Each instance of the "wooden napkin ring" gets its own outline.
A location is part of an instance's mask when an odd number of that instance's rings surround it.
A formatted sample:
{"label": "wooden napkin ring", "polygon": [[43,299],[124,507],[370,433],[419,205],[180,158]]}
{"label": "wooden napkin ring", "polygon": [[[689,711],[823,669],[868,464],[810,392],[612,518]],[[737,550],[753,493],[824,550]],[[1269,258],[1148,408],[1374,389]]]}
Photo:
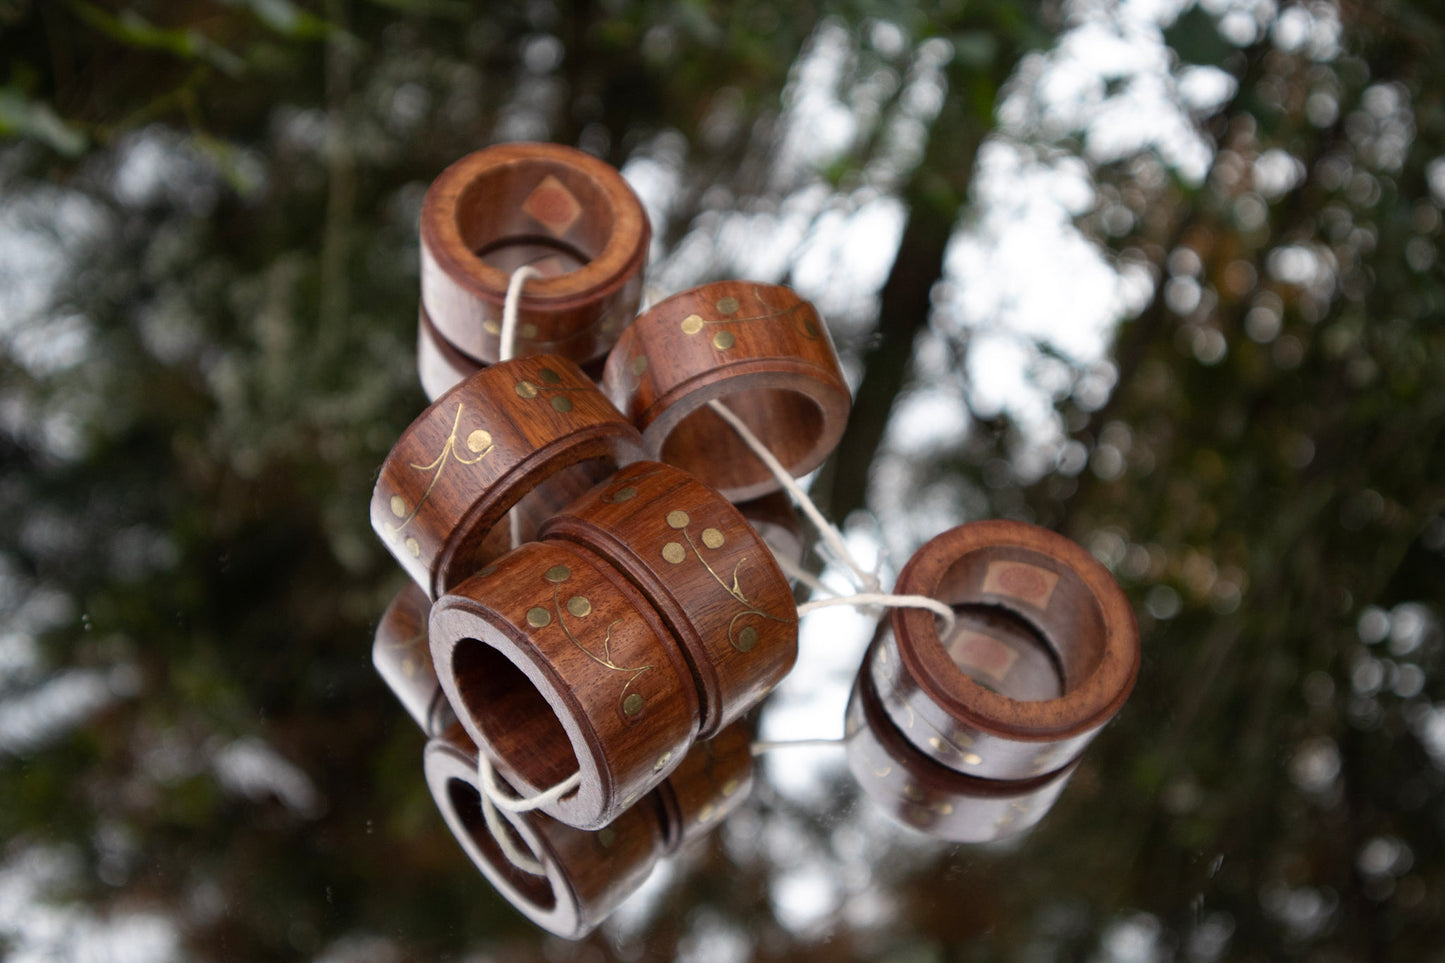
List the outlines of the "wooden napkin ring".
{"label": "wooden napkin ring", "polygon": [[524,872],[511,863],[486,826],[481,811],[476,749],[460,727],[453,727],[443,737],[431,739],[423,753],[424,769],[428,787],[451,832],[480,871],[512,906],[540,927],[562,938],[576,940],[588,934],[647,879],[666,847],[660,806],[655,793],[620,815],[611,825],[596,831],[577,830],[537,812],[519,813],[499,812],[516,841],[543,866],[541,877]]}
{"label": "wooden napkin ring", "polygon": [[547,352],[583,362],[603,357],[637,310],[651,235],[650,224],[641,203],[616,169],[574,148],[553,144],[513,143],[483,149],[454,162],[433,181],[424,198],[420,218],[422,302],[437,330],[458,350],[481,362],[498,361],[500,324],[510,274],[525,263],[543,274],[527,282],[519,301],[517,355]]}
{"label": "wooden napkin ring", "polygon": [[708,402],[719,399],[737,414],[795,477],[814,470],[835,447],[844,430],[852,400],[828,332],[813,306],[785,286],[729,281],[704,285],[659,301],[624,330],[607,361],[603,384],[609,396],[642,430],[652,458],[682,467],[735,501],[745,501],[778,489],[780,484]]}
{"label": "wooden napkin ring", "polygon": [[934,614],[920,609],[894,609],[885,632],[867,663],[883,707],[905,737],[927,755],[958,771],[989,779],[1029,779],[1067,767],[1124,703],[1135,682],[1140,662],[1139,631],[1127,598],[1107,570],[1078,544],[1042,528],[1014,521],[983,521],[952,528],[923,545],[900,573],[895,592],[930,596],[954,606],[959,622],[948,640],[940,640]]}
{"label": "wooden napkin ring", "polygon": [[372,655],[374,667],[401,704],[428,736],[437,735],[455,723],[455,717],[441,689],[434,669],[428,634],[428,620],[431,602],[420,588],[409,582],[387,607],[375,632]]}
{"label": "wooden napkin ring", "polygon": [[651,604],[607,561],[569,542],[527,542],[488,565],[433,604],[429,627],[434,664],[444,691],[472,740],[498,761],[498,771],[524,795],[535,795],[581,770],[579,789],[545,808],[547,814],[581,829],[606,825],[675,770],[697,734],[699,715],[697,688],[682,653]]}
{"label": "wooden napkin ring", "polygon": [[434,598],[510,547],[506,511],[519,502],[523,518],[522,537],[531,537],[538,522],[620,467],[643,456],[638,434],[572,362],[553,356],[533,356],[485,367],[437,400],[406,429],[382,465],[371,503],[372,526],[409,575]]}
{"label": "wooden napkin ring", "polygon": [[696,743],[670,777],[655,792],[665,812],[664,828],[668,851],[672,852],[706,835],[743,802],[751,793],[754,768],[751,747],[753,734],[746,723],[739,722],[729,726],[712,739]]}
{"label": "wooden napkin ring", "polygon": [[[437,332],[423,306],[419,308],[417,350],[417,364],[420,383],[428,399],[433,401],[486,365],[459,351]],[[602,378],[604,359],[595,359],[578,365],[591,381],[598,384]]]}
{"label": "wooden napkin ring", "polygon": [[639,462],[624,468],[543,525],[541,538],[576,543],[609,560],[648,598],[681,646],[701,691],[700,738],[707,739],[751,708],[791,669],[797,655],[797,616],[790,586],[764,541],[731,504],[684,470],[654,462]]}
{"label": "wooden napkin ring", "polygon": [[894,820],[934,837],[955,842],[982,843],[1030,829],[1049,811],[1077,765],[1031,779],[1006,781],[972,777],[941,764],[905,738],[885,712],[865,667],[859,674],[846,710],[846,752],[848,765],[863,792]]}

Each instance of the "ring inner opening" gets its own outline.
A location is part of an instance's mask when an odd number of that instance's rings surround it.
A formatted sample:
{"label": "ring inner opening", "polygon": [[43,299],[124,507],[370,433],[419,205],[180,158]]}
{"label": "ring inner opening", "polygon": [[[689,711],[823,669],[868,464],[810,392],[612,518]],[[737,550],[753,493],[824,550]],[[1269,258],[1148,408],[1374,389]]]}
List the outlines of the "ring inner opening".
{"label": "ring inner opening", "polygon": [[[539,529],[546,521],[577,501],[582,495],[614,473],[617,468],[616,461],[594,458],[578,462],[552,474],[517,501],[516,510],[520,516],[520,535],[523,542],[535,540]],[[504,519],[498,527],[505,527],[511,523]]]}
{"label": "ring inner opening", "polygon": [[[737,489],[772,481],[773,475],[725,420],[705,404],[676,424],[661,446],[660,459],[698,475],[716,489]],[[785,389],[754,389],[729,394],[719,399],[761,439],[784,466],[791,468],[806,461],[819,445],[823,427],[823,411],[808,395]]]}
{"label": "ring inner opening", "polygon": [[497,758],[520,779],[541,792],[578,772],[579,764],[566,730],[547,700],[520,669],[496,649],[476,639],[460,639],[453,653],[453,673],[465,709],[487,740]]}
{"label": "ring inner opening", "polygon": [[1007,609],[995,605],[964,604],[953,607],[957,618],[953,631],[942,641],[945,650],[958,668],[977,683],[999,694],[1018,701],[1041,701],[1061,697],[1065,691],[1065,677],[1054,650],[1034,625]]}
{"label": "ring inner opening", "polygon": [[948,639],[941,640],[951,660],[963,673],[1005,696],[1027,702],[1055,698],[1080,689],[1101,665],[1107,641],[1102,613],[1086,583],[1070,566],[1047,554],[1011,545],[986,546],[963,556],[945,571],[932,595],[955,608],[959,623]]}
{"label": "ring inner opening", "polygon": [[541,158],[498,166],[483,172],[460,192],[455,209],[458,229],[464,243],[486,264],[508,273],[528,263],[547,276],[558,276],[579,269],[599,256],[613,234],[614,216],[608,195],[590,178],[569,166]]}
{"label": "ring inner opening", "polygon": [[[513,507],[518,516],[518,544],[536,540],[539,529],[544,522],[578,499],[581,495],[616,471],[616,461],[609,459],[594,458],[581,461],[555,472],[522,497]],[[454,573],[443,588],[450,588],[469,574],[512,549],[510,512],[504,509],[488,529],[478,524],[462,543],[455,548],[447,564],[447,572]]]}
{"label": "ring inner opening", "polygon": [[[557,904],[550,880],[545,876],[536,876],[518,869],[506,856],[486,824],[481,807],[480,792],[475,786],[459,778],[451,778],[447,784],[447,793],[450,804],[481,857],[501,875],[530,903],[544,910],[550,910]],[[532,852],[531,848],[513,828],[504,815],[501,821],[511,843],[522,852]]]}

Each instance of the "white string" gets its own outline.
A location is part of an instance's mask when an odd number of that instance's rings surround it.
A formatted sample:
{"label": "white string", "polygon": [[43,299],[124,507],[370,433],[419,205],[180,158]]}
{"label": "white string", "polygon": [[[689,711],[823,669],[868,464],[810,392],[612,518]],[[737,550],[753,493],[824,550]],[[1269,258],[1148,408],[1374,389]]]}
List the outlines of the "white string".
{"label": "white string", "polygon": [[781,748],[803,747],[810,746],[829,746],[845,744],[847,740],[843,738],[819,738],[776,741],[757,740],[751,743],[751,754],[756,756],[766,752]]}
{"label": "white string", "polygon": [[522,288],[528,278],[543,276],[540,271],[528,264],[519,267],[511,274],[504,302],[498,357],[501,362],[511,360],[515,355],[516,332],[518,324],[519,305]]}
{"label": "white string", "polygon": [[492,769],[485,753],[478,751],[479,792],[483,818],[488,830],[506,858],[515,868],[530,875],[539,876],[545,875],[545,867],[529,852],[525,852],[516,845],[506,824],[497,811],[493,793],[497,788],[492,780]]}
{"label": "white string", "polygon": [[719,401],[711,400],[708,405],[730,425],[743,441],[765,465],[792,497],[817,528],[824,541],[844,564],[853,571],[861,586],[868,591],[878,591],[878,580],[857,563],[847,549],[841,534],[833,524],[829,522],[785,467],[736,414]]}
{"label": "white string", "polygon": [[[530,853],[519,849],[498,810],[514,813],[529,812],[553,803],[577,788],[582,780],[580,771],[541,793],[528,797],[510,796],[496,782],[494,770],[484,751],[479,750],[477,768],[482,811],[485,824],[507,860],[520,871],[537,876],[545,875],[544,866]],[[520,298],[525,282],[530,278],[543,276],[541,272],[529,265],[522,265],[511,274],[505,296],[498,354],[499,363],[512,360],[515,354]],[[515,506],[509,512],[510,535],[512,548],[521,544],[520,515]]]}
{"label": "white string", "polygon": [[955,613],[947,604],[927,596],[912,594],[903,595],[883,593],[864,592],[850,595],[809,601],[797,607],[799,617],[822,608],[843,605],[863,606],[874,605],[902,608],[920,608],[932,611],[945,620],[945,626],[940,635],[946,637],[951,634],[956,623]]}
{"label": "white string", "polygon": [[787,557],[775,554],[774,558],[786,576],[791,579],[802,582],[815,591],[829,595],[837,595],[841,594],[824,583],[811,573]]}
{"label": "white string", "polygon": [[[823,514],[786,468],[740,418],[719,400],[711,400],[708,404],[738,435],[770,471],[817,528],[829,553],[840,563],[852,571],[863,591],[847,595],[840,594],[790,560],[778,557],[779,565],[788,576],[832,597],[812,600],[796,607],[799,618],[821,608],[846,605],[862,608],[871,605],[902,608],[923,608],[941,616],[946,624],[942,636],[951,635],[957,619],[951,607],[936,599],[924,595],[883,593],[877,571],[869,572],[860,565],[848,549],[842,533]],[[752,755],[786,747],[842,744],[845,739],[802,739],[781,741],[753,741]]]}
{"label": "white string", "polygon": [[[529,265],[522,265],[511,274],[503,306],[503,318],[499,337],[500,341],[498,355],[499,362],[510,361],[515,355],[515,346],[521,293],[525,283],[529,278],[542,276],[541,272]],[[515,507],[508,513],[511,547],[515,548],[522,543],[520,514]]]}

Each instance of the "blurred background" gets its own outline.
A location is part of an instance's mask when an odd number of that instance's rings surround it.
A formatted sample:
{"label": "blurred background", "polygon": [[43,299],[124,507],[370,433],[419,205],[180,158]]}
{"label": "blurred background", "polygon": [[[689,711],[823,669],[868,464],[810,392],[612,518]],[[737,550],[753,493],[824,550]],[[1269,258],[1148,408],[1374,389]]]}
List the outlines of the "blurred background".
{"label": "blurred background", "polygon": [[[1445,270],[1439,256],[1445,185],[1445,19],[1437,0],[1065,0],[943,0],[924,12],[905,2],[315,0],[0,0],[0,949],[12,960],[1017,960],[1445,960],[1445,440]],[[968,519],[1022,518],[1075,538],[1116,574],[1139,614],[1145,657],[1137,689],[1039,828],[1007,843],[965,848],[897,828],[858,793],[836,746],[770,753],[749,806],[665,869],[584,945],[546,938],[498,899],[447,833],[421,778],[422,737],[371,668],[371,632],[404,577],[369,531],[366,511],[376,466],[424,402],[415,372],[419,204],[430,178],[464,152],[516,138],[573,143],[619,166],[647,205],[656,233],[648,284],[657,295],[732,276],[793,285],[827,317],[857,396],[846,439],[810,487],[858,553],[892,573],[931,535]],[[872,621],[838,608],[805,619],[798,668],[760,714],[765,738],[834,737]]]}

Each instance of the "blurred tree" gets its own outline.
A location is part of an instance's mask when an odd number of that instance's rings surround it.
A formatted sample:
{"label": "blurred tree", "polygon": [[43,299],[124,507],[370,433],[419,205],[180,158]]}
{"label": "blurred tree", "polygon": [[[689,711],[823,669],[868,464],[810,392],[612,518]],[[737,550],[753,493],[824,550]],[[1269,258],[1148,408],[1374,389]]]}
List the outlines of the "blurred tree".
{"label": "blurred tree", "polygon": [[[400,580],[364,522],[374,468],[423,402],[408,364],[416,297],[415,217],[427,180],[457,156],[498,138],[574,142],[618,164],[651,165],[661,278],[695,282],[748,269],[759,239],[790,236],[801,210],[800,252],[882,197],[900,213],[878,282],[839,310],[834,334],[861,379],[841,454],[817,485],[837,517],[868,508],[889,526],[889,438],[913,393],[961,381],[966,426],[927,455],[907,455],[910,492],[950,491],[958,515],[1030,518],[1081,540],[1138,600],[1147,659],[1132,705],[1091,752],[1053,816],[1015,851],[944,852],[903,842],[873,870],[895,903],[897,923],[841,925],[819,942],[776,919],[770,853],[720,842],[684,862],[645,936],[593,937],[605,958],[672,957],[712,926],[756,958],[1429,959],[1445,941],[1445,721],[1439,604],[1445,593],[1445,281],[1438,255],[1445,184],[1444,26],[1433,3],[1070,3],[1056,9],[1003,0],[935,5],[603,2],[470,5],[452,0],[8,3],[0,1],[0,251],[0,511],[13,522],[0,530],[0,824],[5,879],[51,852],[72,921],[163,911],[185,938],[174,958],[448,958],[477,945],[501,959],[534,955],[536,935],[487,891],[434,818],[418,766],[421,742],[367,665],[369,630]],[[976,374],[1011,308],[978,312],[960,300],[960,260],[990,228],[984,160],[1003,158],[1080,178],[1089,198],[1058,225],[1116,278],[1114,350],[1100,361],[1018,331],[1053,434],[979,397]],[[765,794],[756,819],[826,861],[842,817]],[[1067,113],[1039,79],[1053,62],[1093,51],[1108,63]],[[1155,83],[1190,123],[1110,146]],[[46,938],[0,912],[0,939],[74,949],[85,927]],[[813,282],[802,253],[769,270],[801,287]],[[1029,286],[1064,285],[1066,268],[1041,262]]]}

